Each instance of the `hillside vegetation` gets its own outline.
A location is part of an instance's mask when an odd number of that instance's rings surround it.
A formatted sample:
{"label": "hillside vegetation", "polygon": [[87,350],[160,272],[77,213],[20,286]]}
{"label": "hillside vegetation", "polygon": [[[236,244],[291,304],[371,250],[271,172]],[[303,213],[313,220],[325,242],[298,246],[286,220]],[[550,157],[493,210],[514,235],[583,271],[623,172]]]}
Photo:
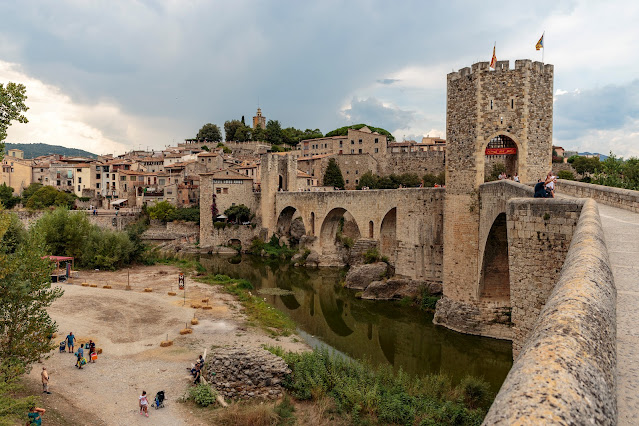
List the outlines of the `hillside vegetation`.
{"label": "hillside vegetation", "polygon": [[58,145],[53,145],[42,143],[5,143],[5,150],[7,151],[11,149],[19,149],[24,151],[24,158],[33,158],[44,155],[57,154],[74,157],[77,156],[83,157],[96,158],[96,154],[80,149],[63,147]]}

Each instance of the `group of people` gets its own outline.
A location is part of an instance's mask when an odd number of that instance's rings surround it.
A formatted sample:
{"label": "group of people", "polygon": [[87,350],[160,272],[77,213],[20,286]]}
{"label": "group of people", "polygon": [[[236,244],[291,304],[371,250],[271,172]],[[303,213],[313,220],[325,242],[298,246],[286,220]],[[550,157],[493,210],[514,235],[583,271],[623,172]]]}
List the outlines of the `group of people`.
{"label": "group of people", "polygon": [[498,175],[498,180],[511,180],[515,182],[520,182],[520,179],[517,173],[516,172],[514,176],[509,175],[504,172]]}
{"label": "group of people", "polygon": [[552,171],[546,175],[545,180],[539,179],[537,183],[534,188],[534,198],[554,198],[555,194],[554,195],[555,185],[558,177],[554,175]]}
{"label": "group of people", "polygon": [[75,339],[76,338],[71,331],[66,338],[68,353],[73,353],[76,357],[76,368],[82,369],[83,365],[87,364],[87,360],[84,355],[85,348],[88,351],[89,361],[94,363],[97,359],[97,355],[95,342],[91,340],[85,344],[81,344],[77,352],[74,352]]}

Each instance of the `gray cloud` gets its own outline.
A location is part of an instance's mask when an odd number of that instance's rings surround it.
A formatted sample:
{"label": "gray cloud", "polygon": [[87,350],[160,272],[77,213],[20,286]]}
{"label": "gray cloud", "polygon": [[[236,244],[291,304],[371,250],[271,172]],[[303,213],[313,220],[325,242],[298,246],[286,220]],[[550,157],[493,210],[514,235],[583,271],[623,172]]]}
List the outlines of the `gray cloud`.
{"label": "gray cloud", "polygon": [[391,132],[396,130],[409,128],[415,117],[415,112],[403,110],[399,108],[384,106],[380,100],[373,98],[361,99],[354,97],[351,102],[350,107],[343,111],[344,116],[353,124],[366,123],[377,127],[381,127]]}
{"label": "gray cloud", "polygon": [[387,78],[383,79],[377,80],[378,83],[385,85],[391,85],[394,83],[401,81],[400,79],[396,79]]}
{"label": "gray cloud", "polygon": [[559,139],[576,139],[592,129],[605,130],[612,130],[619,129],[629,122],[639,119],[639,78],[624,85],[610,85],[599,88],[570,92],[557,96],[554,108],[554,132]]}

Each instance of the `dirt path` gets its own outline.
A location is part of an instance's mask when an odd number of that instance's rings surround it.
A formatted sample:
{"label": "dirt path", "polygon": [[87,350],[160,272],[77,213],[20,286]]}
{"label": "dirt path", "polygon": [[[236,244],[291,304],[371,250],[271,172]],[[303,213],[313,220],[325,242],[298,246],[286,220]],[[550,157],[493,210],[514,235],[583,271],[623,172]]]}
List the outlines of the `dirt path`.
{"label": "dirt path", "polygon": [[[126,291],[127,271],[111,272],[82,272],[73,284],[59,284],[66,292],[49,310],[51,316],[59,324],[58,343],[71,331],[81,340],[92,338],[103,351],[97,362],[78,370],[74,365],[75,358],[72,354],[55,352],[42,364],[36,364],[28,379],[33,386],[40,383],[41,366],[46,365],[50,375],[50,395],[43,395],[46,404],[61,405],[62,413],[76,409],[91,416],[86,424],[127,425],[146,424],[150,421],[155,425],[201,425],[203,420],[189,411],[189,406],[176,401],[189,389],[190,381],[186,368],[206,349],[228,345],[257,347],[264,343],[283,346],[286,350],[300,350],[307,347],[292,336],[276,340],[253,328],[245,326],[240,306],[230,295],[219,292],[217,287],[197,283],[187,278],[187,296],[185,305],[180,291],[176,297],[167,295],[168,290],[176,291],[178,271],[174,266],[132,267],[129,278],[131,290]],[[137,402],[142,390],[146,390],[150,401],[158,390],[166,390],[167,402],[165,409],[149,411],[150,420],[139,415]],[[195,314],[199,321],[191,335],[180,336],[179,332]],[[201,303],[204,298],[209,298],[211,310],[193,309],[190,303]],[[167,337],[174,342],[173,346],[162,348],[158,344]],[[81,282],[98,285],[98,287],[82,287]],[[153,293],[143,293],[145,287],[153,287]],[[105,284],[111,285],[113,289],[102,289]]]}

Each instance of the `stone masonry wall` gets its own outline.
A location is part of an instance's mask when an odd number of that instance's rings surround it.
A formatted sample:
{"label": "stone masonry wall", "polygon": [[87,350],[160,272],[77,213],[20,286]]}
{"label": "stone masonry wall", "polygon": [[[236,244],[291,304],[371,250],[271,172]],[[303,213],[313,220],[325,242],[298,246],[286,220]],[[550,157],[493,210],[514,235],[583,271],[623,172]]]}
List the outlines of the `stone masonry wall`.
{"label": "stone masonry wall", "polygon": [[521,351],[484,420],[484,425],[537,424],[583,424],[614,425],[617,421],[616,377],[616,291],[596,202],[588,199],[583,206],[572,241],[558,280]]}
{"label": "stone masonry wall", "polygon": [[580,182],[564,180],[558,180],[557,189],[558,192],[573,196],[580,198],[592,198],[603,204],[636,212],[639,212],[639,191],[630,190]]}
{"label": "stone masonry wall", "polygon": [[209,232],[200,231],[200,247],[205,248],[212,248],[218,246],[225,246],[230,245],[231,240],[239,240],[243,249],[247,249],[251,246],[251,242],[256,238],[260,236],[260,228],[244,225],[231,225],[224,228],[212,228]]}
{"label": "stone masonry wall", "polygon": [[508,233],[511,305],[512,309],[511,320],[513,324],[513,354],[516,358],[534,325],[558,278],[576,228],[583,204],[581,200],[515,198],[508,201],[507,227]]}
{"label": "stone masonry wall", "polygon": [[445,151],[427,151],[429,152],[395,153],[388,153],[387,157],[380,164],[380,174],[384,175],[410,173],[417,174],[420,178],[428,173],[436,175],[445,170]]}

